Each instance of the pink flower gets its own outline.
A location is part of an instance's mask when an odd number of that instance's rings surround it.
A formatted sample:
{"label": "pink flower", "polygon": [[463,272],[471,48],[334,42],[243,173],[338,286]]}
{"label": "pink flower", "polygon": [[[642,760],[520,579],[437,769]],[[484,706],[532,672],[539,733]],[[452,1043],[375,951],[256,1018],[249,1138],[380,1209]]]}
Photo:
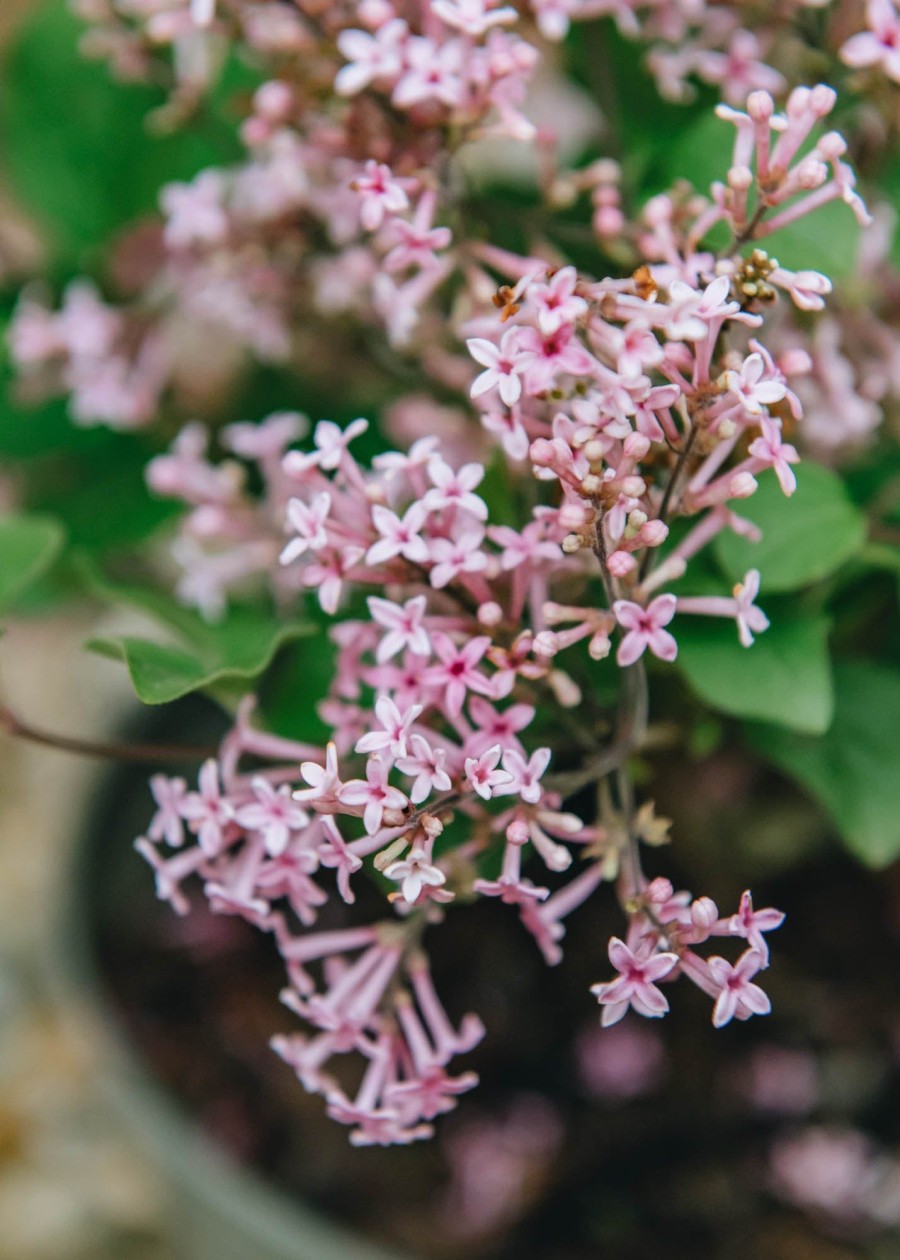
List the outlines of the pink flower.
{"label": "pink flower", "polygon": [[751,892],[747,889],[741,896],[738,912],[729,919],[729,931],[746,939],[752,950],[756,951],[762,961],[760,966],[765,966],[768,961],[769,953],[767,944],[764,939],[763,933],[775,930],[781,926],[785,918],[784,913],[771,907],[754,911]]}
{"label": "pink flower", "polygon": [[468,757],[465,762],[465,774],[476,793],[485,800],[490,800],[496,789],[510,783],[513,777],[509,772],[497,768],[503,751],[498,743],[477,757]]}
{"label": "pink flower", "polygon": [[786,387],[783,381],[775,379],[765,379],[766,364],[761,354],[752,352],[744,361],[739,372],[731,370],[725,373],[725,379],[728,390],[737,396],[746,412],[755,416],[761,415],[764,407],[779,401],[785,397]]}
{"label": "pink flower", "polygon": [[487,520],[487,507],[483,500],[472,492],[484,478],[485,470],[482,464],[469,463],[455,472],[440,456],[436,456],[428,463],[428,474],[434,487],[425,494],[424,504],[431,511],[445,510],[455,507],[468,512],[480,520]]}
{"label": "pink flower", "polygon": [[147,833],[150,840],[157,841],[164,839],[172,847],[180,846],[183,842],[182,806],[186,798],[186,784],[185,779],[158,774],[151,777],[149,785],[158,807]]}
{"label": "pink flower", "polygon": [[407,740],[412,726],[423,710],[423,705],[413,705],[405,713],[401,713],[394,701],[388,696],[380,696],[376,702],[375,711],[383,729],[365,734],[356,744],[355,751],[365,753],[386,750],[391,758],[405,757],[407,753]]}
{"label": "pink flower", "polygon": [[762,989],[751,982],[753,978],[764,965],[763,957],[755,950],[751,949],[744,952],[733,966],[723,958],[716,956],[709,958],[707,964],[711,978],[720,990],[713,1009],[712,1022],[716,1028],[721,1028],[734,1017],[745,1019],[751,1016],[768,1014],[771,1009],[770,1000]]}
{"label": "pink flower", "polygon": [[535,710],[533,706],[525,704],[514,704],[501,713],[486,700],[474,694],[468,702],[469,715],[478,728],[466,741],[466,748],[475,756],[497,742],[505,749],[511,748],[521,752],[521,744],[517,737],[518,732],[528,727],[534,718]]}
{"label": "pink flower", "polygon": [[442,589],[457,578],[460,574],[483,572],[487,567],[487,558],[480,549],[485,537],[481,529],[462,532],[457,539],[437,538],[430,543],[430,555],[433,565],[429,576],[431,584],[435,589]]}
{"label": "pink flower", "polygon": [[796,488],[796,476],[789,465],[799,462],[800,457],[794,445],[783,443],[780,425],[770,418],[764,417],[761,421],[762,434],[750,444],[748,452],[760,468],[773,467],[783,493],[788,496],[792,495]]}
{"label": "pink flower", "polygon": [[425,564],[429,558],[428,546],[420,535],[428,515],[427,510],[422,503],[415,502],[408,509],[401,520],[396,513],[378,503],[372,507],[372,521],[381,538],[370,546],[366,555],[366,564],[374,566],[399,556],[417,564]]}
{"label": "pink flower", "polygon": [[338,890],[345,904],[354,904],[355,896],[350,886],[350,876],[362,867],[362,860],[349,849],[343,839],[333,818],[326,815],[321,818],[322,829],[328,838],[325,844],[319,848],[318,855],[321,865],[326,868],[336,869]]}
{"label": "pink flower", "polygon": [[313,436],[316,451],[310,453],[295,451],[288,452],[283,461],[284,472],[289,476],[302,478],[311,468],[318,467],[324,470],[335,470],[340,466],[350,442],[368,429],[368,421],[362,418],[354,420],[344,431],[332,421],[322,420],[316,425]]}
{"label": "pink flower", "polygon": [[445,690],[444,702],[448,716],[455,717],[461,712],[467,691],[475,691],[483,695],[491,696],[494,691],[493,683],[475,668],[492,642],[488,636],[475,636],[459,649],[447,635],[439,632],[433,636],[433,646],[440,663],[428,668],[425,675],[426,681]]}
{"label": "pink flower", "polygon": [[189,821],[190,829],[197,835],[200,848],[210,857],[216,856],[225,843],[225,831],[234,818],[233,808],[227,797],[222,795],[219,782],[219,769],[216,760],[211,758],[203,764],[198,780],[199,792],[191,793],[186,796],[181,809],[182,816]]}
{"label": "pink flower", "polygon": [[368,606],[373,619],[388,630],[379,643],[376,653],[376,661],[382,665],[403,650],[408,650],[417,656],[426,657],[432,655],[429,635],[422,624],[426,608],[426,596],[422,595],[407,600],[402,606],[374,596],[368,598]]}
{"label": "pink flower", "polygon": [[487,431],[497,436],[505,453],[511,460],[520,461],[527,457],[530,443],[527,433],[521,422],[517,408],[513,408],[503,412],[489,412],[481,414],[481,423]]}
{"label": "pink flower", "polygon": [[271,856],[276,857],[283,853],[287,847],[292,833],[308,825],[310,816],[293,800],[289,787],[283,786],[277,789],[263,776],[255,776],[252,785],[256,800],[240,807],[235,812],[235,819],[241,826],[257,832],[262,836],[266,850]]}
{"label": "pink flower", "polygon": [[333,742],[328,742],[325,752],[325,766],[320,765],[317,761],[304,761],[300,767],[301,776],[309,786],[308,788],[295,790],[293,796],[295,800],[335,803],[340,795],[342,787],[339,777],[339,770],[337,748]]}
{"label": "pink flower", "polygon": [[414,36],[406,43],[406,66],[393,91],[392,104],[401,109],[408,109],[423,102],[433,101],[452,109],[463,102],[465,88],[461,74],[463,67],[463,44],[457,40],[450,40],[440,45],[430,38]]}
{"label": "pink flower", "polygon": [[696,341],[707,336],[711,327],[718,327],[724,319],[736,317],[740,311],[740,305],[730,297],[731,284],[728,276],[719,276],[701,292],[679,279],[673,280],[669,287],[670,300],[667,329],[669,337],[675,340],[689,340]]}
{"label": "pink flower", "polygon": [[374,35],[362,30],[352,29],[341,32],[337,40],[338,48],[349,63],[339,70],[334,83],[335,90],[339,95],[353,96],[371,84],[383,80],[392,80],[399,74],[402,66],[401,47],[408,34],[408,28],[405,21],[395,18],[383,24]]}
{"label": "pink flower", "polygon": [[286,513],[288,523],[298,536],[290,541],[281,552],[280,563],[285,565],[300,557],[308,550],[318,550],[327,545],[328,539],[325,523],[331,508],[331,495],[327,492],[321,492],[308,504],[294,497],[288,502]]}
{"label": "pink flower", "polygon": [[415,844],[406,858],[390,864],[384,871],[385,877],[399,882],[402,898],[410,905],[414,905],[424,890],[440,888],[446,883],[446,876],[438,867],[431,863],[429,855],[423,846]]}
{"label": "pink flower", "polygon": [[505,526],[489,526],[489,533],[492,540],[504,549],[500,558],[501,567],[505,571],[509,571],[528,561],[535,562],[543,560],[559,564],[561,557],[560,544],[546,540],[546,530],[540,521],[531,521],[520,532]]}
{"label": "pink flower", "polygon": [[530,804],[538,804],[542,796],[540,781],[551,759],[551,751],[548,747],[536,750],[528,761],[514,748],[506,748],[503,753],[502,766],[510,774],[510,782],[495,794],[500,795],[517,795],[524,801]]}
{"label": "pink flower", "polygon": [[503,335],[499,348],[494,343],[482,338],[469,338],[465,344],[475,361],[487,368],[475,379],[470,388],[470,395],[474,400],[496,387],[504,404],[509,408],[518,401],[522,392],[521,376],[534,357],[533,351],[520,349],[520,334],[516,328],[509,328]]}
{"label": "pink flower", "polygon": [[340,550],[334,548],[320,554],[320,558],[306,567],[302,572],[302,582],[305,587],[318,590],[318,597],[321,608],[330,615],[334,615],[339,605],[346,576],[362,559],[365,553],[360,547],[348,546]]}
{"label": "pink flower", "polygon": [[654,983],[669,974],[678,963],[678,955],[667,952],[655,952],[652,944],[643,943],[633,953],[621,939],[613,937],[609,945],[609,959],[620,975],[614,981],[592,985],[591,990],[604,1008],[601,1021],[604,1027],[617,1023],[631,1006],[638,1013],[647,1017],[661,1017],[669,1010],[668,1001]]}
{"label": "pink flower", "polygon": [[769,621],[765,614],[754,603],[760,587],[760,573],[756,570],[750,570],[746,575],[743,582],[735,585],[733,592],[736,606],[735,615],[741,644],[745,647],[751,646],[754,641],[753,635],[764,632],[769,627]]}
{"label": "pink flower", "polygon": [[676,607],[676,596],[669,594],[658,595],[645,609],[632,601],[618,600],[613,605],[613,611],[619,624],[627,631],[618,648],[617,663],[624,668],[636,662],[648,647],[655,656],[664,661],[673,661],[677,654],[677,643],[673,636],[662,628],[674,618]]}
{"label": "pink flower", "polygon": [[340,801],[345,804],[364,807],[363,820],[367,834],[374,835],[381,827],[385,810],[403,811],[408,803],[406,796],[387,782],[389,767],[378,755],[369,757],[366,768],[366,780],[351,780],[340,789]]}
{"label": "pink flower", "polygon": [[216,170],[201,171],[190,183],[174,183],[164,186],[160,195],[160,202],[167,219],[164,233],[166,244],[172,249],[185,248],[196,244],[215,245],[224,241],[229,231],[229,219],[223,207],[224,181],[222,174]]}
{"label": "pink flower", "polygon": [[463,32],[474,38],[479,38],[494,26],[513,23],[519,18],[515,8],[508,6],[493,8],[493,0],[432,0],[431,10],[445,25]]}
{"label": "pink flower", "polygon": [[854,68],[880,65],[886,75],[896,82],[900,82],[900,16],[891,0],[869,0],[866,13],[869,30],[854,35],[843,44],[839,53],[843,61]]}
{"label": "pink flower", "polygon": [[361,196],[360,221],[364,229],[373,233],[380,227],[386,215],[396,215],[407,209],[409,202],[406,192],[394,178],[389,167],[370,158],[365,164],[365,173],[354,180],[351,187]]}
{"label": "pink flower", "polygon": [[410,736],[410,755],[397,758],[396,767],[402,774],[416,778],[409,796],[413,804],[421,804],[432,791],[448,791],[453,784],[444,767],[447,752],[442,748],[432,748],[425,736],[415,733]]}
{"label": "pink flower", "polygon": [[585,299],[575,294],[578,277],[574,266],[560,268],[546,284],[534,284],[528,291],[528,298],[537,308],[538,324],[543,335],[551,335],[557,332],[563,325],[575,323],[589,308]]}

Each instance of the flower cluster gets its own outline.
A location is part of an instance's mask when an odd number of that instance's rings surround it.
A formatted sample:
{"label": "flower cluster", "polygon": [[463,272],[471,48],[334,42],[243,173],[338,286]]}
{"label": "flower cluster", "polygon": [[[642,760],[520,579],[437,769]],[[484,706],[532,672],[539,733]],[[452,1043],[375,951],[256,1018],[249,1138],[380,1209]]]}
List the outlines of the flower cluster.
{"label": "flower cluster", "polygon": [[[181,432],[147,467],[150,491],[183,504],[173,549],[179,598],[212,621],[262,586],[280,615],[326,618],[335,669],[319,712],[331,735],[324,747],[273,736],[254,724],[252,698],[242,704],[217,759],[206,761],[194,791],[179,777],[152,780],[158,810],[137,847],[155,869],[159,896],[187,913],[186,880],[199,880],[214,911],[240,915],[273,937],[287,968],[285,1002],[313,1031],[276,1037],[273,1046],[359,1145],[420,1139],[476,1077],[448,1075],[451,1058],[472,1048],[484,1032],[477,1015],[455,1028],[433,988],[424,939],[455,901],[494,897],[514,909],[550,965],[561,961],[565,921],[603,885],[614,887],[627,927],[607,947],[616,978],[593,986],[607,1026],[632,1011],[654,1018],[669,1008],[659,984],[684,976],[711,998],[714,1026],[767,1013],[770,1001],[758,983],[781,912],[755,909],[747,891],[733,915],[643,873],[640,846],[664,842],[667,828],[648,799],[636,805],[628,761],[647,735],[647,673],[676,660],[683,617],[728,618],[745,649],[770,623],[756,601],[766,577],[753,568],[730,591],[680,584],[719,535],[760,536],[740,510],[765,476],[793,495],[806,406],[832,419],[813,439],[831,447],[869,432],[892,385],[886,370],[866,394],[853,377],[864,356],[872,379],[894,352],[852,308],[814,326],[832,287],[827,275],[782,265],[767,249],[771,236],[835,201],[869,224],[841,134],[823,129],[837,98],[830,86],[796,87],[776,106],[787,79],[764,62],[771,33],[723,6],[535,0],[529,8],[482,0],[281,5],[247,0],[79,0],[93,46],[126,74],[146,75],[159,46],[172,47],[176,86],[166,119],[185,116],[212,82],[230,40],[250,48],[267,69],[242,125],[243,160],[162,189],[160,222],[140,230],[155,262],[116,307],[76,281],[55,313],[26,293],[11,326],[13,358],[43,388],[69,393],[75,419],[131,428],[171,411]],[[691,75],[722,85],[719,125],[735,128],[731,161],[706,193],[678,185],[631,211],[621,169],[610,158],[568,167],[561,141],[529,118],[544,41],[562,38],[570,21],[606,14],[657,46],[650,63],[673,96]],[[314,425],[292,410],[220,429],[194,420],[194,397],[221,398],[247,360],[295,366],[343,385],[362,344],[387,363],[398,448],[358,457],[368,420]],[[466,164],[483,141],[498,138],[537,153],[539,211],[500,241],[483,232]],[[585,233],[597,274],[575,265],[554,236],[554,213],[591,202]],[[374,925],[348,918],[364,878],[382,892],[385,910]],[[364,1066],[354,1093],[338,1060],[354,1051]],[[614,714],[598,698],[598,671],[619,691]],[[743,943],[734,962],[711,951],[720,937]],[[837,433],[833,402],[853,401]],[[413,382],[398,400],[395,373]]]}

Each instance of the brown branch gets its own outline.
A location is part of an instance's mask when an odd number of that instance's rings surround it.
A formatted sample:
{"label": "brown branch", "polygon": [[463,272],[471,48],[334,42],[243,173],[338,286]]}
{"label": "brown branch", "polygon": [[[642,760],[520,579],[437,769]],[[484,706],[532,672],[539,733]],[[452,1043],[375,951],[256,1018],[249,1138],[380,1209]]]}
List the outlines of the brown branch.
{"label": "brown branch", "polygon": [[64,752],[104,759],[144,763],[191,761],[201,761],[216,754],[217,749],[211,746],[193,745],[122,744],[116,742],[90,741],[46,731],[35,727],[21,720],[4,704],[0,704],[0,732],[45,747]]}

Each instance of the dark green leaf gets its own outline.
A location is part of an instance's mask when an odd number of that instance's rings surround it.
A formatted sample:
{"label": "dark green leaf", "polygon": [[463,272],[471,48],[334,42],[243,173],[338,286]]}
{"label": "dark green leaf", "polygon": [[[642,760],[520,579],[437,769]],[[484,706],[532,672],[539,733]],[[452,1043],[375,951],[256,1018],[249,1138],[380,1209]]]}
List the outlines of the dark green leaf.
{"label": "dark green leaf", "polygon": [[828,734],[815,740],[773,727],[758,727],[750,731],[751,743],[760,754],[799,781],[829,812],[849,849],[867,865],[881,867],[900,857],[900,775],[898,771],[898,746],[900,742],[900,670],[871,662],[855,661],[838,665],[835,670],[836,714]]}
{"label": "dark green leaf", "polygon": [[128,669],[136,694],[144,703],[152,705],[166,703],[195,691],[251,683],[268,668],[280,648],[294,639],[314,632],[314,628],[299,623],[280,625],[242,613],[234,613],[217,627],[211,627],[208,641],[203,647],[193,644],[186,648],[137,637],[111,637],[94,639],[87,644],[89,650],[123,661]]}
{"label": "dark green leaf", "polygon": [[776,621],[747,649],[740,644],[733,622],[703,617],[680,618],[677,631],[679,649],[677,663],[697,695],[715,708],[738,717],[774,722],[805,732],[820,733],[828,729],[833,712],[833,692],[827,642],[829,623],[824,617]]}
{"label": "dark green leaf", "polygon": [[783,494],[772,470],[760,475],[758,492],[740,505],[740,514],[752,520],[764,533],[757,544],[729,532],[720,534],[715,543],[716,556],[731,580],[740,580],[749,569],[759,569],[763,591],[769,593],[795,590],[830,574],[862,547],[866,534],[865,517],[851,502],[839,477],[830,470],[805,461],[797,470],[797,490],[790,498]]}

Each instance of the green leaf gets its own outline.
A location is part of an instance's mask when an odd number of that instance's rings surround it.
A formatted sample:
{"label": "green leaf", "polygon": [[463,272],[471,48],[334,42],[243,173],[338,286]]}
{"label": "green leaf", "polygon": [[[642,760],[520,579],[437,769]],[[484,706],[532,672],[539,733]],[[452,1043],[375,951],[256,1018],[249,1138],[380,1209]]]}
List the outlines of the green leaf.
{"label": "green leaf", "polygon": [[820,271],[833,280],[851,279],[858,270],[858,253],[861,228],[850,208],[839,199],[827,204],[759,241],[759,246],[784,267],[793,270],[811,269]]}
{"label": "green leaf", "polygon": [[748,650],[740,644],[733,622],[713,618],[693,617],[680,619],[677,632],[679,648],[677,663],[695,692],[710,705],[733,716],[772,722],[805,732],[820,733],[828,729],[833,713],[833,691],[827,643],[829,621],[822,617],[774,621]]}
{"label": "green leaf", "polygon": [[27,588],[48,570],[62,549],[65,539],[64,531],[58,522],[51,518],[37,515],[19,515],[0,521],[0,606],[6,606],[14,602]]}
{"label": "green leaf", "polygon": [[849,850],[869,866],[883,867],[900,856],[900,775],[897,771],[898,744],[900,740],[900,670],[871,662],[858,661],[839,664],[835,671],[836,704],[834,721],[827,735],[816,739],[796,735],[775,727],[758,727],[747,732],[756,751],[802,784],[828,811]]}
{"label": "green leaf", "polygon": [[87,644],[88,649],[126,663],[138,697],[147,704],[165,703],[193,691],[212,688],[239,691],[266,671],[281,648],[295,640],[323,633],[313,622],[280,622],[273,611],[264,607],[232,606],[221,620],[209,622],[159,588],[120,581],[107,575],[88,553],[77,556],[76,567],[85,589],[108,604],[133,608],[161,625],[175,641],[163,643],[139,636],[96,638]]}
{"label": "green leaf", "polygon": [[193,643],[187,646],[161,644],[145,638],[128,636],[96,638],[86,645],[88,650],[125,662],[138,698],[150,705],[167,703],[195,691],[224,687],[232,688],[251,683],[268,668],[280,648],[295,639],[315,632],[315,628],[301,623],[279,625],[270,620],[264,620],[245,610],[236,610],[216,627],[211,627],[204,645]]}
{"label": "green leaf", "polygon": [[6,57],[0,80],[0,138],[5,170],[15,193],[49,229],[54,242],[68,256],[100,243],[126,221],[154,209],[157,192],[163,181],[188,179],[202,167],[228,160],[238,149],[235,137],[226,137],[226,128],[213,138],[199,126],[167,135],[152,136],[146,128],[146,114],[166,100],[162,89],[114,83],[105,66],[82,56],[77,47],[84,28],[69,14],[65,0],[41,4]]}
{"label": "green leaf", "polygon": [[721,533],[715,543],[716,555],[727,575],[734,581],[741,580],[748,569],[760,570],[762,590],[768,593],[795,590],[828,575],[860,550],[866,538],[866,518],[851,502],[840,478],[833,472],[816,464],[805,462],[797,468],[797,489],[790,498],[783,494],[772,470],[761,475],[757,492],[739,505],[740,514],[754,522],[762,531],[763,537],[757,544],[730,532]]}

